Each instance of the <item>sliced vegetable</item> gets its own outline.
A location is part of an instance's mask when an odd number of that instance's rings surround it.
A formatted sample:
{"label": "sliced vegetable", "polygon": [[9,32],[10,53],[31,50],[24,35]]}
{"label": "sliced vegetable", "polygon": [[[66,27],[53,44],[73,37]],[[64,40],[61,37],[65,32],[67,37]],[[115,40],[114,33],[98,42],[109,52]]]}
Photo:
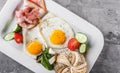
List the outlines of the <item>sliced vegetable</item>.
{"label": "sliced vegetable", "polygon": [[14,34],[15,33],[11,32],[7,34],[3,37],[5,39],[3,40],[9,41],[14,39]]}
{"label": "sliced vegetable", "polygon": [[52,65],[56,60],[56,56],[53,56],[53,57],[49,59],[49,63]]}
{"label": "sliced vegetable", "polygon": [[15,33],[14,36],[14,40],[17,42],[15,43],[19,43],[18,44],[23,42],[23,37],[21,33]]}
{"label": "sliced vegetable", "polygon": [[86,44],[81,44],[81,46],[79,48],[79,52],[83,54],[86,53],[87,49],[87,48]]}
{"label": "sliced vegetable", "polygon": [[87,36],[85,34],[78,32],[75,36],[76,39],[81,43],[86,43],[87,41]]}
{"label": "sliced vegetable", "polygon": [[50,54],[54,55],[55,53],[55,51],[51,48],[50,47],[49,52]]}
{"label": "sliced vegetable", "polygon": [[79,48],[80,44],[75,38],[71,38],[68,42],[68,48],[73,51]]}
{"label": "sliced vegetable", "polygon": [[13,32],[18,32],[22,31],[22,27],[21,26],[20,27],[18,23],[13,30]]}

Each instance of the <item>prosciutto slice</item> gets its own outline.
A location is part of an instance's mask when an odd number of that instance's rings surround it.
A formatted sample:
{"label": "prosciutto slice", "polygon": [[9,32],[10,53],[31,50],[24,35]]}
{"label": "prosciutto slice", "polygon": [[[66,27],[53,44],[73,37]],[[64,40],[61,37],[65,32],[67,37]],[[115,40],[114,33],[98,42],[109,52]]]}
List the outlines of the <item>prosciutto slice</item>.
{"label": "prosciutto slice", "polygon": [[17,21],[20,26],[24,28],[30,29],[34,27],[38,24],[39,24],[40,20],[41,17],[46,14],[47,10],[46,12],[46,8],[44,0],[25,0],[24,3],[25,1],[25,6],[22,10],[16,11],[16,15]]}

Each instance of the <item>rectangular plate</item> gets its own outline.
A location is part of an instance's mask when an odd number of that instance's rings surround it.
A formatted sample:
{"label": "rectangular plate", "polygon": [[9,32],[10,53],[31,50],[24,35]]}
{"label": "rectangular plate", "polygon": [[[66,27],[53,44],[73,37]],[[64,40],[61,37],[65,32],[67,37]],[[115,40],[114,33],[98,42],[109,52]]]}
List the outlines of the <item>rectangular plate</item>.
{"label": "rectangular plate", "polygon": [[[23,53],[22,46],[17,44],[13,41],[7,42],[3,40],[3,37],[5,33],[12,31],[12,28],[15,26],[16,22],[14,16],[14,12],[17,7],[20,7],[21,3],[21,1],[24,1],[22,0],[8,0],[7,2],[1,11],[0,16],[0,28],[1,26],[0,33],[0,51],[2,52],[16,61],[29,69],[36,73],[55,73],[54,71],[50,71],[46,70],[42,65],[41,67],[41,64],[36,63],[36,61],[31,58]],[[88,65],[88,72],[86,73],[89,73],[95,63],[95,62],[97,59],[99,55],[102,50],[104,43],[104,39],[102,33],[94,26],[89,23],[83,19],[79,17],[73,13],[63,7],[51,0],[46,0],[47,9],[54,14],[64,19],[69,23],[70,23],[70,26],[73,27],[74,31],[77,32],[82,32],[86,34],[87,34],[89,40],[88,40],[90,44],[91,47],[90,48],[89,52],[87,54],[86,58]],[[7,28],[8,27],[10,28]]]}

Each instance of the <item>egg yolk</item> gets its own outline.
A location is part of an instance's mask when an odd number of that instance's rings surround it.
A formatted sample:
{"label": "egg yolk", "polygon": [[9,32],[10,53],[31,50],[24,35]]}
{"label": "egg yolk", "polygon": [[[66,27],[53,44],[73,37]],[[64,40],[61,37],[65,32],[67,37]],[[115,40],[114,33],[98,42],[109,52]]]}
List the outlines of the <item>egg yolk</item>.
{"label": "egg yolk", "polygon": [[65,33],[63,31],[59,30],[54,30],[50,36],[50,40],[53,44],[57,45],[62,44],[65,42],[66,38]]}
{"label": "egg yolk", "polygon": [[27,51],[31,54],[36,55],[42,52],[42,45],[38,40],[34,40],[32,41],[27,44]]}

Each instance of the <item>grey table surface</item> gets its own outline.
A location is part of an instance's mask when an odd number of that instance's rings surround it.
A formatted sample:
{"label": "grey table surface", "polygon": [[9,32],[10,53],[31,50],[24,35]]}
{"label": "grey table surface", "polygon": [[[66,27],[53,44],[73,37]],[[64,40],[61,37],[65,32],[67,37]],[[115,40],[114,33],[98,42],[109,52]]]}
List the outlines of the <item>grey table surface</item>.
{"label": "grey table surface", "polygon": [[[79,16],[83,18],[97,27],[101,30],[104,36],[105,40],[105,44],[101,54],[100,55],[95,64],[93,68],[90,73],[120,73],[120,0],[53,0],[56,2],[73,12]],[[8,57],[4,54],[0,52],[0,73],[33,73],[33,72],[24,67],[10,58]],[[0,10],[3,7],[6,1],[7,0],[0,0]]]}

